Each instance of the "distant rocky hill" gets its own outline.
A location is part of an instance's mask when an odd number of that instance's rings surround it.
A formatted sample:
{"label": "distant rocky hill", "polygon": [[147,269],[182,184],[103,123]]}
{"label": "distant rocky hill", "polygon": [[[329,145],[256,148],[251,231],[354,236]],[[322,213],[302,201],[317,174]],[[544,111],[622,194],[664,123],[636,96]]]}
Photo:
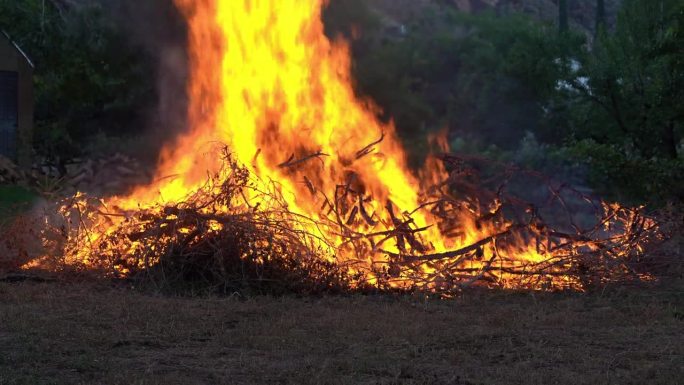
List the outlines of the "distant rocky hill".
{"label": "distant rocky hill", "polygon": [[[454,7],[465,12],[475,13],[490,10],[500,13],[521,12],[544,21],[555,21],[558,17],[558,0],[366,0],[375,9],[390,23],[403,23],[411,18],[421,8],[430,7],[437,9],[448,7]],[[570,22],[573,28],[589,33],[593,32],[595,24],[596,10],[596,0],[568,0]],[[622,0],[605,0],[608,25],[613,25]]]}

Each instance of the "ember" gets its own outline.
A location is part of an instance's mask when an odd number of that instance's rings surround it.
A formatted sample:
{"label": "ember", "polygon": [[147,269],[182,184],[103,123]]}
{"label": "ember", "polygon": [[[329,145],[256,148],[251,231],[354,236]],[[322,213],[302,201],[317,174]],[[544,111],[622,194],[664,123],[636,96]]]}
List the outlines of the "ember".
{"label": "ember", "polygon": [[[524,171],[501,165],[491,184],[477,179],[477,172],[463,159],[452,156],[431,157],[419,173],[411,172],[393,126],[377,122],[374,105],[353,96],[349,51],[344,42],[331,42],[324,36],[321,16],[323,1],[273,0],[254,2],[222,0],[176,0],[188,19],[192,70],[189,132],[163,151],[155,183],[137,188],[130,196],[99,200],[78,194],[60,207],[58,215],[47,216],[42,236],[49,256],[30,261],[25,267],[69,268],[98,271],[107,276],[146,277],[157,283],[184,281],[203,282],[232,290],[246,284],[274,285],[300,291],[343,290],[418,290],[449,295],[470,286],[537,289],[584,289],[602,283],[649,278],[637,265],[643,247],[658,237],[656,222],[643,215],[641,210],[600,203],[574,190],[534,175],[539,186],[548,186],[549,196],[546,205],[529,205],[507,191],[508,181]],[[584,202],[595,219],[578,223],[574,214],[576,202]],[[548,223],[546,216],[558,217],[561,212],[568,215],[564,224]],[[207,143],[226,143],[227,149],[213,149]]]}

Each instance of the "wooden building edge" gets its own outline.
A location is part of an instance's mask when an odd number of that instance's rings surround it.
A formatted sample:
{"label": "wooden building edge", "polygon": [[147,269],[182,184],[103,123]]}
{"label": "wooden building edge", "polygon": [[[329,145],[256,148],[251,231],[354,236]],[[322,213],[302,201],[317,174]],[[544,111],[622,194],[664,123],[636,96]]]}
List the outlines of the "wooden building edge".
{"label": "wooden building edge", "polygon": [[30,167],[33,150],[32,146],[34,123],[33,63],[29,57],[11,38],[8,34],[0,29],[0,155],[9,158],[22,167]]}

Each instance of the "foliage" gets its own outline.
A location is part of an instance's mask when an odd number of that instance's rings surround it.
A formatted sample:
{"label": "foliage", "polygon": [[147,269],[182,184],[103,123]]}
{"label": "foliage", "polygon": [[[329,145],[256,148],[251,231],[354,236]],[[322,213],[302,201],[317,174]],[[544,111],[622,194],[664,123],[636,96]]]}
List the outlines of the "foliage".
{"label": "foliage", "polygon": [[5,224],[17,214],[26,209],[36,200],[35,194],[23,188],[15,186],[0,186],[0,226]]}
{"label": "foliage", "polygon": [[[589,171],[588,182],[610,198],[639,202],[682,199],[682,137],[684,74],[682,26],[684,22],[682,3],[675,0],[651,1],[627,0],[624,4],[615,29],[597,28],[595,41],[588,43],[586,35],[569,30],[558,34],[558,27],[533,20],[523,15],[463,14],[446,7],[437,12],[428,7],[403,27],[405,33],[399,35],[391,28],[365,27],[368,35],[354,41],[355,71],[358,92],[378,102],[384,112],[383,119],[393,119],[412,154],[414,163],[420,163],[427,150],[426,134],[448,127],[453,142],[459,146],[500,159],[526,162],[542,169],[563,168],[572,173]],[[534,158],[519,155],[532,150],[524,144],[528,135],[539,141]],[[598,1],[596,12],[597,26],[603,25],[605,5]],[[353,1],[346,1],[347,6],[362,6]],[[345,14],[363,14],[359,10]]]}
{"label": "foliage", "polygon": [[456,135],[474,140],[486,138],[487,143],[511,151],[528,130],[543,136],[546,114],[544,103],[555,90],[557,80],[566,69],[554,64],[562,52],[579,52],[583,40],[576,34],[557,35],[553,26],[540,24],[522,15],[514,15],[504,18],[491,14],[472,16],[444,8],[443,12],[426,12],[416,16],[404,27],[405,35],[393,31],[375,32],[371,30],[371,34],[383,33],[390,38],[364,37],[354,43],[355,61],[354,70],[359,93],[369,96],[381,106],[384,112],[383,118],[394,120],[401,135],[410,146],[417,160],[427,151],[425,138],[428,132],[448,127]]}
{"label": "foliage", "polygon": [[682,152],[684,109],[681,103],[684,98],[684,42],[684,3],[675,0],[649,1],[627,0],[619,16],[615,33],[601,33],[591,52],[579,58],[578,71],[566,81],[572,86],[565,96],[568,105],[572,105],[568,136],[570,149],[591,166],[593,183],[623,198],[652,199],[684,198],[684,158]]}
{"label": "foliage", "polygon": [[325,22],[326,33],[334,37],[336,35],[343,35],[348,38],[353,37],[358,38],[360,34],[367,38],[377,32],[380,26],[380,22],[377,15],[371,12],[367,6],[365,0],[337,0],[329,3],[324,10],[323,15]]}
{"label": "foliage", "polygon": [[569,27],[568,4],[568,0],[558,0],[559,16],[559,29],[562,33],[568,31]]}
{"label": "foliage", "polygon": [[[542,23],[520,14],[463,14],[446,5],[422,7],[407,21],[390,20],[372,8],[374,3],[362,0],[332,0],[324,12],[326,31],[331,38],[341,35],[352,41],[357,93],[378,102],[385,120],[394,120],[416,166],[420,166],[428,149],[427,134],[448,127],[451,140],[459,150],[484,153],[501,160],[518,161],[544,170],[559,168],[587,171],[591,186],[612,198],[635,201],[684,199],[682,180],[684,173],[683,147],[684,95],[684,4],[677,0],[625,0],[615,27],[598,28],[606,22],[605,2],[596,0],[596,31],[591,42],[586,35],[569,30],[559,34],[556,23]],[[98,138],[122,137],[121,143],[127,142],[155,99],[153,62],[135,45],[101,3],[64,9],[61,2],[36,0],[0,0],[0,27],[12,35],[36,62],[37,147],[41,153],[64,158],[80,153]]]}
{"label": "foliage", "polygon": [[121,28],[110,18],[102,7],[96,4],[65,9],[52,1],[30,0],[0,0],[0,28],[7,31],[32,58],[36,66],[35,74],[36,112],[36,146],[43,155],[65,157],[79,154],[82,145],[93,135],[102,132],[113,134],[130,134],[142,118],[144,112],[154,99],[152,67],[139,50],[131,46]]}
{"label": "foliage", "polygon": [[654,202],[681,197],[684,192],[684,168],[681,159],[671,159],[660,157],[644,158],[625,149],[621,144],[599,143],[591,139],[585,139],[574,142],[567,149],[569,155],[582,161],[590,166],[589,181],[604,194],[609,194],[615,199],[637,203],[646,200]]}

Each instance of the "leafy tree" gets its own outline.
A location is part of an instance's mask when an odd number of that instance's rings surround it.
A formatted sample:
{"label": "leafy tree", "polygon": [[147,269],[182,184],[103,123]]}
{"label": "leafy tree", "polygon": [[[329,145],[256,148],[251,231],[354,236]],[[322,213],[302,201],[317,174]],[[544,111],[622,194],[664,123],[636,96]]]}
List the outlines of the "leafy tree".
{"label": "leafy tree", "polygon": [[100,6],[95,5],[66,8],[55,2],[38,0],[0,0],[0,28],[7,31],[31,56],[36,65],[34,80],[36,96],[36,145],[43,154],[62,158],[79,154],[83,145],[93,136],[103,132],[112,135],[123,135],[130,134],[139,127],[146,107],[154,103],[153,68],[140,51],[128,43],[128,38]]}
{"label": "leafy tree", "polygon": [[[596,0],[597,33],[590,46],[584,36],[568,28],[567,0],[559,1],[559,24],[544,24],[521,15],[463,14],[446,5],[424,8],[402,26],[384,22],[364,0],[335,0],[325,9],[326,32],[332,37],[341,34],[352,40],[357,93],[374,99],[382,108],[382,119],[393,119],[416,164],[420,162],[427,150],[427,133],[448,127],[457,149],[477,151],[502,159],[524,162],[543,169],[545,161],[588,167],[593,187],[617,199],[639,201],[684,198],[683,124],[684,120],[684,4],[681,0],[624,0],[615,30],[605,29],[605,0]],[[154,66],[100,5],[66,9],[49,0],[0,0],[0,28],[9,32],[36,61],[37,120],[38,146],[43,153],[64,156],[79,153],[83,144],[102,134],[133,136],[146,108],[155,103]]]}
{"label": "leafy tree", "polygon": [[581,68],[570,81],[578,95],[573,95],[575,106],[573,117],[573,149],[591,165],[597,182],[625,198],[665,198],[669,196],[684,198],[684,163],[681,152],[683,130],[684,112],[681,102],[684,98],[684,31],[684,4],[676,0],[650,1],[626,0],[619,16],[615,34],[605,34],[596,41],[593,51],[584,57]]}
{"label": "leafy tree", "polygon": [[[554,26],[538,23],[525,16],[517,15],[501,18],[493,14],[469,15],[445,8],[437,12],[426,11],[416,15],[405,25],[403,34],[393,29],[373,33],[354,44],[355,60],[354,69],[358,93],[369,96],[383,108],[383,119],[393,119],[415,162],[419,162],[427,149],[427,133],[448,127],[454,136],[464,137],[512,151],[529,131],[537,132],[541,138],[555,138],[558,134],[544,128],[551,116],[545,103],[556,93],[557,81],[567,69],[556,64],[561,54],[579,52],[584,41],[582,36],[571,33],[560,35],[553,32]],[[377,34],[382,34],[385,38],[377,38]]]}
{"label": "leafy tree", "polygon": [[595,37],[597,37],[601,30],[605,29],[606,25],[606,15],[605,0],[596,0],[596,14],[595,33]]}
{"label": "leafy tree", "polygon": [[[355,49],[355,71],[358,91],[375,99],[385,111],[384,118],[393,119],[417,162],[426,150],[423,139],[428,131],[449,127],[452,136],[481,144],[458,144],[462,148],[479,148],[488,153],[518,152],[528,132],[540,143],[539,149],[555,161],[563,157],[583,168],[589,166],[591,185],[612,198],[637,201],[682,198],[682,106],[679,101],[684,100],[682,78],[682,3],[675,0],[652,1],[626,0],[615,30],[599,33],[592,45],[588,45],[584,36],[571,30],[561,34],[553,33],[554,26],[540,23],[520,15],[501,17],[490,14],[467,15],[446,10],[438,13],[427,11],[414,17],[406,27],[405,36],[373,29],[374,37],[362,37],[363,49]],[[597,24],[602,24],[604,3],[597,4]]]}
{"label": "leafy tree", "polygon": [[569,26],[568,5],[567,0],[558,0],[559,18],[559,29],[561,33],[567,32],[569,30]]}

